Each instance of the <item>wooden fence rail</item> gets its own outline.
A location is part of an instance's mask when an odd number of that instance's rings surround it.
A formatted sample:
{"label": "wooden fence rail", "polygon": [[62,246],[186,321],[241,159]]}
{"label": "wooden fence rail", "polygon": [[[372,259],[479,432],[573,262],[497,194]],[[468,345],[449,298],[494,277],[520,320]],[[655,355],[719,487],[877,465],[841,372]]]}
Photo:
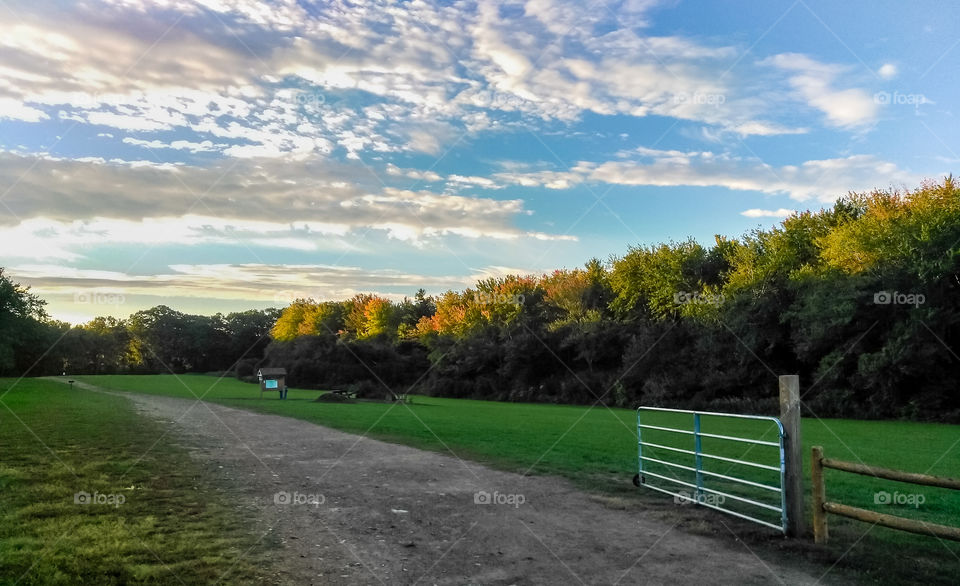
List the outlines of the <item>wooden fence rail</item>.
{"label": "wooden fence rail", "polygon": [[826,495],[823,468],[830,468],[847,472],[913,484],[960,490],[960,480],[902,471],[825,458],[822,447],[816,446],[812,450],[813,514],[814,535],[816,544],[826,543],[828,539],[827,512],[904,531],[958,541],[960,541],[960,527],[953,527],[919,521],[826,501]]}

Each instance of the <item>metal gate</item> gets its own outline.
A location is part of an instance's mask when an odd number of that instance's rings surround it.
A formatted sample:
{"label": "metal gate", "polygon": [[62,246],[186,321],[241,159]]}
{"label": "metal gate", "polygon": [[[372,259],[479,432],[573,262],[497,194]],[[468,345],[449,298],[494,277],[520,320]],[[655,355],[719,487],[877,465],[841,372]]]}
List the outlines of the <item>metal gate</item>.
{"label": "metal gate", "polygon": [[[785,532],[787,527],[787,512],[785,486],[784,428],[779,419],[774,417],[705,412],[649,407],[639,407],[637,421],[639,474],[634,478],[635,484],[674,496],[677,502],[691,502],[761,524]],[[703,431],[703,420],[724,422],[721,427],[737,427],[731,420],[767,421],[775,424],[778,438],[774,441],[740,436],[740,430],[722,434]],[[690,428],[651,424],[643,421],[643,415],[648,414],[648,420],[653,419],[652,413],[664,414],[673,421],[685,421],[688,414],[692,419]],[[761,470],[754,475],[775,477],[775,482],[764,482],[758,478],[751,479],[739,477],[729,471],[735,467],[745,467],[752,471]],[[704,449],[704,438],[714,444],[713,451],[730,451],[735,445],[750,444],[741,456],[721,455]],[[743,460],[756,446],[771,453],[776,447],[776,454],[761,454],[760,461]],[[729,467],[723,473],[705,469],[704,460],[724,463]],[[756,516],[768,510],[779,514],[779,523],[773,518],[764,519]],[[673,484],[667,487],[651,485],[650,478]],[[668,455],[678,455],[686,461],[682,463],[666,460]],[[775,496],[775,502],[764,502],[763,495]],[[693,476],[682,480],[674,471]],[[706,485],[714,481],[721,485],[716,488]],[[658,442],[649,441],[645,436],[653,436]],[[678,487],[690,488],[692,493],[685,492]],[[659,440],[659,434],[671,439]],[[735,506],[725,506],[729,499]],[[738,488],[743,486],[746,494]]]}

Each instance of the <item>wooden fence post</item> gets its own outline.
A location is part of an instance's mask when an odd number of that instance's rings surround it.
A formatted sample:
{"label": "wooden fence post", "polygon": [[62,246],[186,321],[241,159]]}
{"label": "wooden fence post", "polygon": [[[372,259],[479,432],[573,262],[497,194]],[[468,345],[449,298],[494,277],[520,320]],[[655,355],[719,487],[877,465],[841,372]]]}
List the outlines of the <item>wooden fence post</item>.
{"label": "wooden fence post", "polygon": [[813,527],[815,543],[820,544],[825,544],[829,537],[827,519],[827,514],[824,509],[825,495],[825,483],[823,473],[823,448],[815,445],[812,449],[812,458],[811,462],[812,476],[812,489]]}
{"label": "wooden fence post", "polygon": [[805,532],[805,513],[803,497],[802,453],[799,380],[799,375],[784,375],[779,377],[780,420],[784,427],[785,483],[784,487],[787,507],[787,535],[791,537],[801,537]]}

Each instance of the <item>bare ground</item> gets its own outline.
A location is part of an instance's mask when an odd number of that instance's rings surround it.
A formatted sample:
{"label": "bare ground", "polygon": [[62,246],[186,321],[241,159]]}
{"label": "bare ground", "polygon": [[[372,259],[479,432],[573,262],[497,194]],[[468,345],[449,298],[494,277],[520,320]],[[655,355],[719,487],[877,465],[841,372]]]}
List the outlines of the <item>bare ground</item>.
{"label": "bare ground", "polygon": [[[203,402],[158,396],[122,393],[144,414],[170,426],[162,441],[179,443],[208,466],[226,498],[231,499],[265,540],[282,545],[276,550],[277,582],[303,584],[604,584],[811,584],[817,581],[808,566],[760,558],[741,540],[691,534],[657,511],[609,506],[610,502],[581,492],[564,480],[552,477],[531,477],[495,470],[450,456],[369,439],[290,418],[255,413]],[[496,494],[504,504],[476,504],[478,491]],[[277,503],[286,496],[305,503]]]}

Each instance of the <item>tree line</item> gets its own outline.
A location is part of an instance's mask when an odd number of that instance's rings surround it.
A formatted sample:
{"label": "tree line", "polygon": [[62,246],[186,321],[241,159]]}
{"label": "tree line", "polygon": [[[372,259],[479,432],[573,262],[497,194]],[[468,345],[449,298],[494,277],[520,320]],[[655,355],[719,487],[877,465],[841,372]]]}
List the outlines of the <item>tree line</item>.
{"label": "tree line", "polygon": [[126,319],[98,317],[85,324],[73,326],[65,322],[50,319],[45,310],[45,302],[25,288],[13,282],[0,267],[0,376],[38,376],[62,374],[177,373],[192,372],[235,372],[241,367],[249,375],[260,362],[270,341],[269,333],[280,314],[280,309],[254,310],[209,316],[184,314],[163,305],[134,313]]}
{"label": "tree line", "polygon": [[[473,287],[432,297],[422,291],[400,303],[368,293],[343,301],[297,300],[282,310],[208,317],[182,315],[163,306],[135,314],[124,322],[102,318],[68,332],[77,346],[69,360],[88,369],[107,361],[114,370],[158,370],[160,365],[183,370],[229,370],[244,378],[259,365],[285,366],[292,385],[316,388],[353,386],[364,395],[415,393],[512,401],[536,401],[633,407],[639,404],[755,412],[776,412],[777,374],[800,374],[807,415],[960,421],[960,395],[955,391],[958,356],[960,224],[960,191],[952,177],[908,191],[888,190],[846,195],[829,208],[793,215],[771,229],[757,229],[738,238],[717,237],[709,247],[692,240],[629,248],[624,255],[542,275],[515,275],[481,280]],[[43,303],[29,296],[18,312],[56,329],[38,315]],[[29,339],[22,347],[41,348]],[[0,367],[7,355],[0,346]]]}

